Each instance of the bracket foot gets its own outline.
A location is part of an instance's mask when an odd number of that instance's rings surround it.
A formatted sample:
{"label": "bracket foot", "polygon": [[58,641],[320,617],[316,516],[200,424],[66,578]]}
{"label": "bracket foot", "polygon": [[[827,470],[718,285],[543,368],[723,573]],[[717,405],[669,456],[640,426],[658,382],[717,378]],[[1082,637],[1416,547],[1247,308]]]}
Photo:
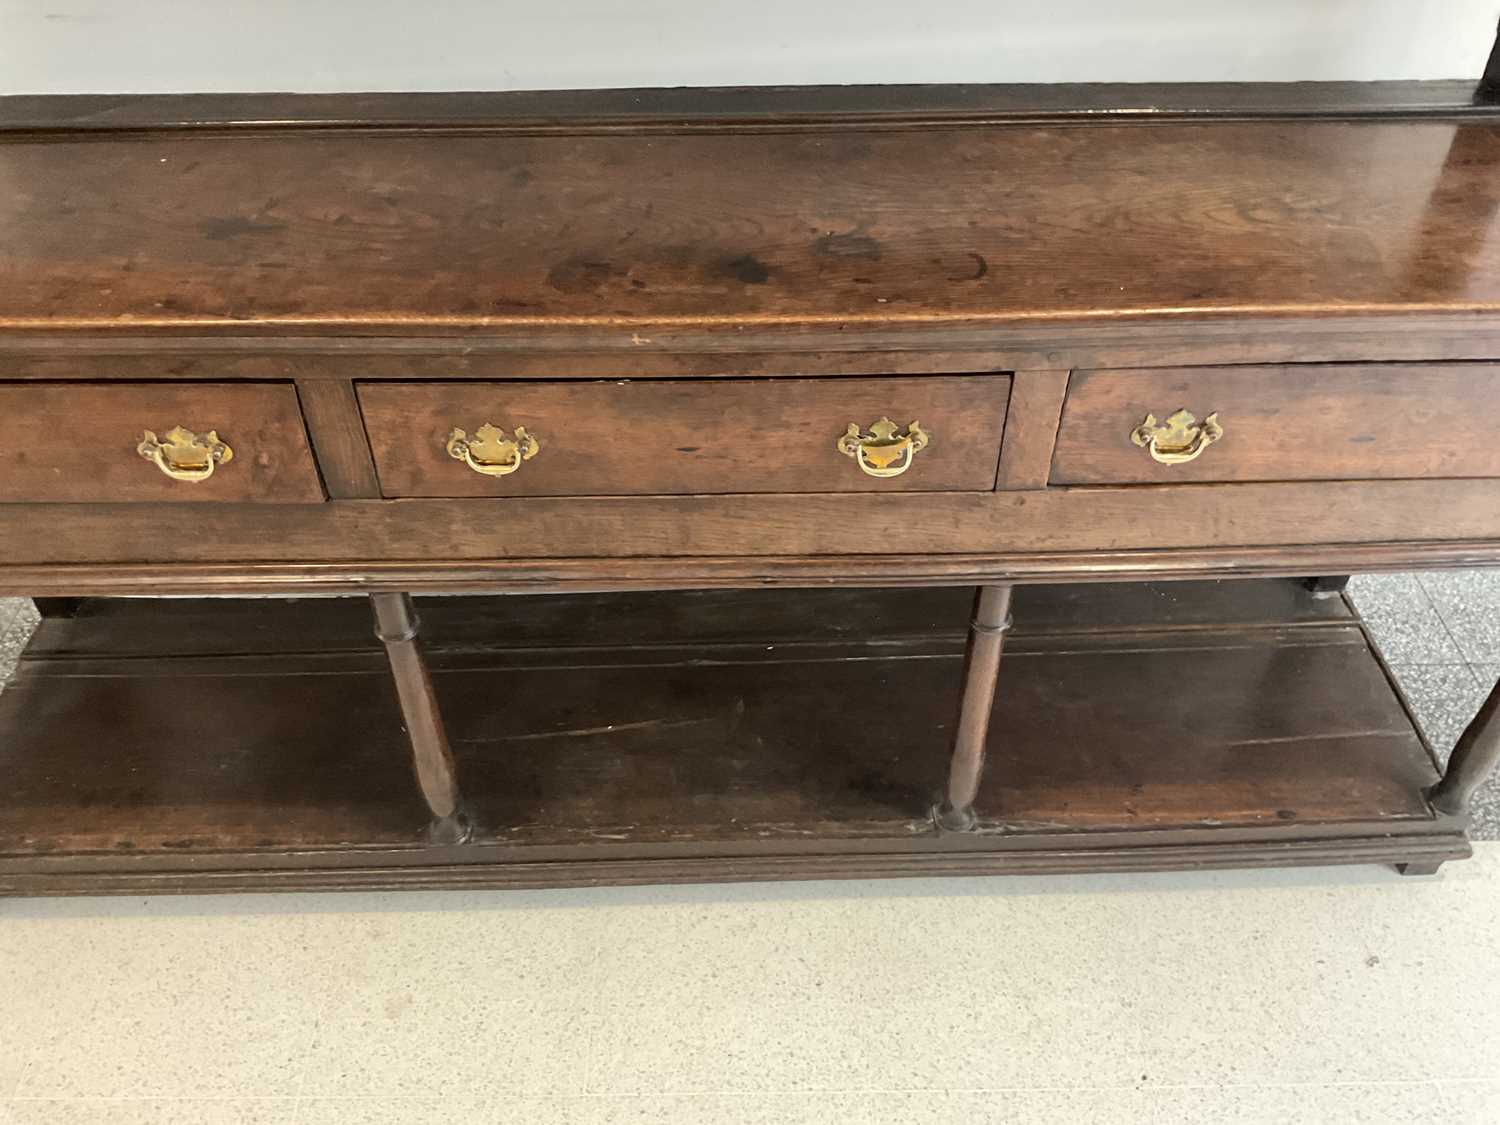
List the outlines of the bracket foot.
{"label": "bracket foot", "polygon": [[1395,864],[1397,872],[1403,876],[1432,876],[1438,872],[1444,861],[1440,860],[1429,860],[1425,859],[1416,861]]}

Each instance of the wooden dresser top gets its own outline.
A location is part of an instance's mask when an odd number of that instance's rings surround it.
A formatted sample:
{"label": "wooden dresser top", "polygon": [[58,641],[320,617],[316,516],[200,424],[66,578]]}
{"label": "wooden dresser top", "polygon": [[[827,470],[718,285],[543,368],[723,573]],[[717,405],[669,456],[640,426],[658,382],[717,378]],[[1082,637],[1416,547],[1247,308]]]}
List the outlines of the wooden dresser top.
{"label": "wooden dresser top", "polygon": [[751,120],[656,129],[598,123],[570,128],[299,128],[0,131],[0,330],[161,329],[395,334],[564,327],[631,333],[661,325],[734,331],[764,326],[1075,323],[1191,317],[1500,312],[1500,118],[1458,114],[1418,118],[952,122],[942,127],[844,121],[828,128]]}

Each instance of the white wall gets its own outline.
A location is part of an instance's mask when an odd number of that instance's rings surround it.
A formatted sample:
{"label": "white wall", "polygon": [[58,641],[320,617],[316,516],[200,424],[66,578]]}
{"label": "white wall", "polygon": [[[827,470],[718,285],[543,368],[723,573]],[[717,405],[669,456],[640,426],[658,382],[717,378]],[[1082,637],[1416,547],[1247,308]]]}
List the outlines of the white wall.
{"label": "white wall", "polygon": [[85,0],[0,0],[0,93],[497,89],[865,82],[1269,80],[1476,77],[1493,40],[1498,0],[861,0],[552,0]]}

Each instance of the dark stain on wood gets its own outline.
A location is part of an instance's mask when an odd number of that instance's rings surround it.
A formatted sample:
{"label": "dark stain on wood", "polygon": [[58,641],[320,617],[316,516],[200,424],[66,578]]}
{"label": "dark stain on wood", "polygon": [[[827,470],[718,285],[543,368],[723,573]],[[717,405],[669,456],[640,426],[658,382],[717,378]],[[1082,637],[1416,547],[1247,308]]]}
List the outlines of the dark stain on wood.
{"label": "dark stain on wood", "polygon": [[[0,145],[0,174],[8,185],[7,252],[0,274],[0,326],[123,328],[248,317],[269,323],[286,318],[337,328],[424,324],[443,329],[557,322],[819,325],[832,319],[881,322],[895,302],[913,323],[1176,319],[1220,313],[1243,317],[1500,310],[1500,240],[1477,221],[1500,201],[1500,125],[1481,117],[1458,120],[1243,121],[1048,128],[1024,125],[844,132],[827,145],[800,133],[680,133],[650,140],[604,132],[564,137],[344,131],[175,135],[171,159],[199,165],[190,177],[162,178],[158,145],[90,134]],[[503,228],[503,248],[475,232]],[[484,293],[479,309],[458,311]]]}
{"label": "dark stain on wood", "polygon": [[830,233],[818,239],[816,245],[816,253],[835,258],[878,260],[882,255],[880,242],[875,238],[861,232],[865,229],[863,225],[855,231],[840,233]]}
{"label": "dark stain on wood", "polygon": [[555,290],[564,294],[595,294],[614,280],[626,275],[626,271],[606,261],[573,258],[559,263],[547,273],[548,284]]}
{"label": "dark stain on wood", "polygon": [[771,269],[751,253],[733,259],[725,263],[725,271],[745,285],[763,285],[770,279]]}
{"label": "dark stain on wood", "polygon": [[244,236],[278,234],[286,229],[285,224],[261,221],[238,216],[222,218],[207,218],[201,221],[199,228],[206,239],[217,241],[234,239]]}

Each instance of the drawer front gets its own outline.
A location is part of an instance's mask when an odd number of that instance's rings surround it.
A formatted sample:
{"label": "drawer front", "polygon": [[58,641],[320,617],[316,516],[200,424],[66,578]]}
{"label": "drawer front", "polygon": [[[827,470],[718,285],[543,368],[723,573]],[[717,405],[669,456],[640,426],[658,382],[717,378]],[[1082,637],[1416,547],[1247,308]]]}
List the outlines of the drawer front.
{"label": "drawer front", "polygon": [[[324,499],[294,387],[276,384],[62,384],[9,384],[0,386],[0,418],[4,418],[9,439],[0,446],[0,502],[230,502],[309,503]],[[210,449],[209,432],[216,433],[219,442]]]}
{"label": "drawer front", "polygon": [[[1078,371],[1071,377],[1052,465],[1051,484],[1107,484],[1417,478],[1500,477],[1500,365],[1388,364]],[[1212,414],[1220,432],[1217,438],[1201,424]],[[1194,416],[1171,425],[1171,416],[1181,409]],[[1150,435],[1142,427],[1149,413],[1157,422]]]}
{"label": "drawer front", "polygon": [[[994,487],[1010,382],[1008,375],[872,379],[791,379],[538,383],[364,383],[358,393],[385,497],[720,494],[938,490],[987,491]],[[898,443],[915,421],[928,442],[892,457],[893,446],[870,445],[847,456],[838,445],[852,423],[864,437],[884,417],[896,424]],[[451,440],[456,429],[472,440],[483,425],[503,430],[473,462]],[[523,456],[515,439],[518,426],[533,443]]]}

